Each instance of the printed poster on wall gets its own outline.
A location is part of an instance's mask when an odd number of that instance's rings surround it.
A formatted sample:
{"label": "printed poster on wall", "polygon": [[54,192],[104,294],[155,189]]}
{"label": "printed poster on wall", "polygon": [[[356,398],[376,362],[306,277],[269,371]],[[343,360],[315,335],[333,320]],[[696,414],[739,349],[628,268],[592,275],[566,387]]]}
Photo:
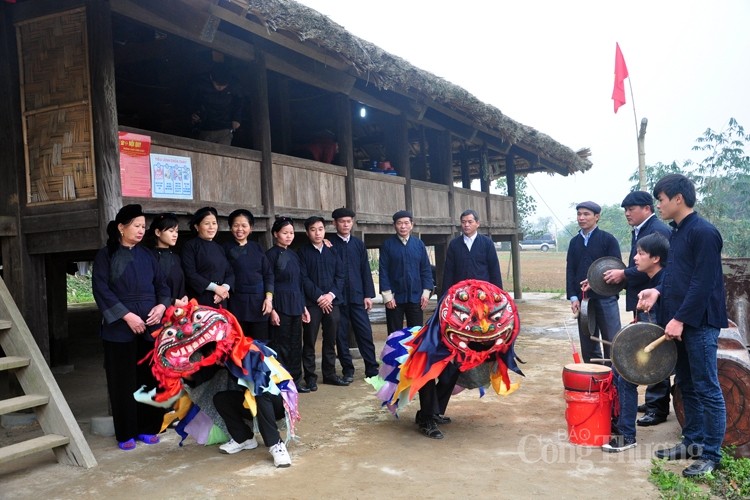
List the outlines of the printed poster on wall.
{"label": "printed poster on wall", "polygon": [[151,175],[149,160],[151,141],[150,136],[120,131],[118,134],[119,138],[120,160],[120,171],[122,191],[122,196],[129,197],[151,197]]}
{"label": "printed poster on wall", "polygon": [[152,197],[157,198],[193,199],[193,188],[191,158],[187,157],[158,154],[150,154],[152,184],[151,185]]}

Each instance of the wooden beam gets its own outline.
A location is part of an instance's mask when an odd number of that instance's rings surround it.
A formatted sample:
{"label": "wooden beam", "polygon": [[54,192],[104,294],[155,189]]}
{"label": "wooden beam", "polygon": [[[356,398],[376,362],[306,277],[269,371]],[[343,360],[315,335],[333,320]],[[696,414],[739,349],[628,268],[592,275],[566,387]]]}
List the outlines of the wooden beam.
{"label": "wooden beam", "polygon": [[99,217],[100,242],[102,246],[107,239],[106,227],[109,221],[114,219],[121,206],[121,186],[119,158],[118,123],[115,87],[115,74],[111,24],[110,3],[93,0],[87,0],[86,22],[88,51],[88,64],[90,83],[90,107],[93,121],[92,125],[93,155]]}
{"label": "wooden beam", "polygon": [[532,164],[532,168],[529,170],[534,169],[533,163],[537,163],[547,169],[566,177],[569,173],[567,169],[548,160],[540,157],[539,155],[524,149],[517,145],[513,145],[510,150],[511,153],[527,160]]}
{"label": "wooden beam", "polygon": [[273,167],[271,135],[268,79],[265,56],[264,52],[257,52],[254,68],[253,90],[254,94],[251,100],[253,108],[252,118],[254,139],[253,140],[254,146],[260,150],[262,155],[260,168],[261,198],[264,208],[264,212],[267,216],[264,238],[265,247],[269,248],[273,245],[272,236],[270,229],[274,222],[273,217],[275,211],[273,185]]}
{"label": "wooden beam", "polygon": [[223,7],[216,5],[209,5],[207,9],[209,13],[216,17],[276,44],[308,57],[325,65],[341,71],[348,71],[349,65],[345,62],[327,52],[323,52],[290,37],[272,30],[268,27],[256,22],[252,21],[245,16],[230,11]]}
{"label": "wooden beam", "polygon": [[[111,6],[113,12],[138,22],[216,50],[241,60],[250,62],[254,60],[254,54],[255,50],[253,46],[242,40],[232,37],[221,32],[216,32],[211,42],[201,38],[200,33],[195,33],[173,22],[169,19],[162,18],[151,10],[138,4],[133,0],[110,0]],[[149,1],[149,5],[158,3]]]}
{"label": "wooden beam", "polygon": [[389,114],[397,116],[403,114],[401,109],[386,102],[356,87],[350,89],[349,96],[351,99]]}
{"label": "wooden beam", "polygon": [[348,95],[351,91],[356,81],[356,77],[327,68],[318,64],[314,64],[310,65],[306,64],[294,63],[289,60],[277,55],[270,53],[266,53],[266,65],[268,69],[313,86],[327,90],[336,93],[340,93]]}
{"label": "wooden beam", "polygon": [[518,209],[518,204],[515,180],[515,171],[513,153],[506,153],[506,180],[508,192],[508,196],[513,197],[513,213],[514,225],[516,229],[511,236],[511,244],[512,266],[514,289],[514,298],[518,300],[522,299],[520,256],[520,250],[518,232],[520,225],[520,219]]}
{"label": "wooden beam", "polygon": [[18,231],[15,217],[7,216],[0,216],[0,237],[14,236],[18,236]]}
{"label": "wooden beam", "polygon": [[[357,212],[356,197],[353,145],[353,131],[351,105],[349,98],[345,95],[341,94],[334,95],[334,111],[336,116],[337,132],[337,136],[339,147],[339,163],[347,169],[347,175],[345,180],[346,192],[346,206],[355,212]],[[338,207],[328,207],[332,209]]]}

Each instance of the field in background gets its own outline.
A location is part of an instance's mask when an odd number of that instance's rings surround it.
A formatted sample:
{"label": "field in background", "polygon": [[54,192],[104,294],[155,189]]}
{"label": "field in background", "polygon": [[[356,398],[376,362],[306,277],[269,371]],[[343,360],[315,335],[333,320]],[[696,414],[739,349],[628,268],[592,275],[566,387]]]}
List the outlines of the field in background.
{"label": "field in background", "polygon": [[[566,252],[558,251],[543,252],[539,251],[520,251],[521,275],[521,285],[522,291],[535,292],[549,292],[565,294],[565,278]],[[514,289],[511,260],[511,253],[507,251],[499,251],[498,255],[500,262],[504,288],[509,291]]]}

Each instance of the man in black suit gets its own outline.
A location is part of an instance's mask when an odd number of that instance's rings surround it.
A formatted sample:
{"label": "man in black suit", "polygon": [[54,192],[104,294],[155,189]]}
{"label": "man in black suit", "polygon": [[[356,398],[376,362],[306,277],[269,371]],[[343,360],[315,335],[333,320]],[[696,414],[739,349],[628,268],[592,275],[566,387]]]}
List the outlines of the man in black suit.
{"label": "man in black suit", "polygon": [[340,314],[339,307],[341,300],[344,278],[343,265],[335,250],[324,245],[325,230],[324,219],[318,216],[314,216],[305,220],[304,224],[309,241],[298,250],[301,266],[302,283],[306,301],[306,306],[310,315],[310,322],[303,324],[303,365],[306,384],[311,391],[317,391],[317,383],[315,346],[319,329],[322,323],[323,335],[321,369],[324,383],[339,386],[344,386],[349,384],[337,375],[335,369],[335,344]]}
{"label": "man in black suit", "polygon": [[351,383],[354,378],[354,367],[349,346],[349,325],[351,324],[357,344],[365,365],[365,378],[373,377],[378,374],[379,367],[375,353],[372,330],[368,312],[372,307],[375,291],[367,252],[364,242],[351,234],[356,214],[351,209],[342,207],[334,210],[332,216],[337,233],[330,241],[343,263],[345,277],[340,309],[340,318],[336,343],[338,358],[342,366],[344,380]]}
{"label": "man in black suit", "polygon": [[457,282],[467,279],[474,279],[486,281],[495,285],[502,289],[503,288],[500,268],[496,250],[492,241],[489,237],[479,234],[478,229],[480,225],[478,213],[472,209],[467,209],[460,216],[462,235],[455,238],[449,243],[443,275],[443,294]]}
{"label": "man in black suit", "polygon": [[[634,258],[637,252],[637,241],[647,235],[657,233],[669,239],[672,230],[655,215],[653,198],[650,193],[643,191],[632,191],[621,202],[628,224],[633,227],[628,267],[624,270],[613,269],[605,272],[604,278],[607,283],[618,283],[626,282],[626,310],[633,312],[634,318],[640,321],[655,323],[657,319],[646,313],[636,311],[639,292],[648,287],[649,279],[646,274],[637,270]],[[646,392],[645,415],[636,422],[640,426],[649,426],[656,425],[665,421],[669,413],[670,397],[670,380],[668,379],[648,386]]]}

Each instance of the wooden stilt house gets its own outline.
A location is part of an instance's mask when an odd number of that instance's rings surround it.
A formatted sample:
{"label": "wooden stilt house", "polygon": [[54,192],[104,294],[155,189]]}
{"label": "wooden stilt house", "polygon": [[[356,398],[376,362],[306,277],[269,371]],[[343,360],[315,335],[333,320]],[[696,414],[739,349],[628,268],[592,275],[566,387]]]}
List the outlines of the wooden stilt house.
{"label": "wooden stilt house", "polygon": [[[589,160],[532,128],[514,121],[460,88],[358,38],[319,13],[291,0],[19,0],[0,2],[0,220],[3,277],[47,358],[65,357],[65,270],[69,262],[90,260],[104,242],[106,224],[123,204],[140,202],[148,213],[171,211],[186,217],[200,206],[215,206],[223,217],[237,207],[249,208],[257,217],[255,231],[270,244],[268,229],[278,214],[301,218],[316,214],[329,217],[332,209],[346,204],[358,213],[357,231],[372,248],[393,232],[391,213],[404,208],[414,211],[417,235],[434,248],[439,271],[448,240],[456,234],[460,212],[469,207],[479,212],[483,231],[497,241],[518,241],[519,225],[514,199],[516,176],[541,171],[564,176],[591,168]],[[193,138],[188,102],[190,84],[219,62],[230,68],[247,100],[242,122],[229,147]],[[155,196],[153,172],[127,169],[121,162],[119,135],[126,132],[147,138],[151,153],[189,160],[190,196]],[[303,157],[300,147],[321,131],[328,131],[338,142],[338,155],[328,164]],[[490,194],[491,181],[506,178],[509,196]],[[513,258],[516,294],[520,294],[518,258]],[[470,188],[479,178],[481,190]]]}

